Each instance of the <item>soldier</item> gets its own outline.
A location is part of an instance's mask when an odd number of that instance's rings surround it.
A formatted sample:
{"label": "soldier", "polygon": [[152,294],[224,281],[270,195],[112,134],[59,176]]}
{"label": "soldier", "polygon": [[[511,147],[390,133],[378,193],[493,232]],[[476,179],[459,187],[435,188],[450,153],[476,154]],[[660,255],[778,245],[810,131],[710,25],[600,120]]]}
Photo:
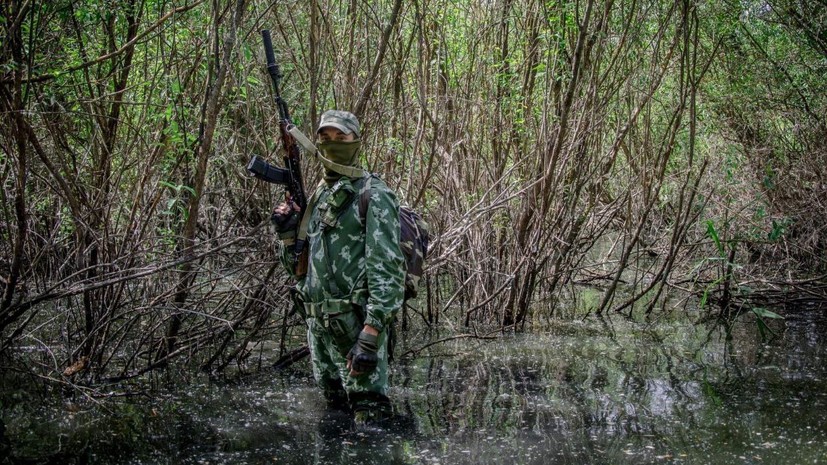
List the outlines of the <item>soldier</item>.
{"label": "soldier", "polygon": [[[391,415],[391,406],[388,397],[388,339],[391,322],[404,302],[405,266],[399,243],[399,204],[393,191],[380,179],[369,175],[359,168],[359,151],[361,147],[360,123],[354,114],[345,111],[329,110],[323,114],[317,132],[317,142],[325,172],[324,179],[308,203],[308,218],[303,220],[295,205],[283,202],[274,210],[273,220],[282,243],[282,263],[297,280],[298,310],[306,320],[314,378],[331,408],[352,409],[357,427],[376,425]],[[306,229],[306,246],[309,254],[306,275],[296,275],[295,238],[299,229]],[[367,208],[359,210],[364,190],[369,190]]]}

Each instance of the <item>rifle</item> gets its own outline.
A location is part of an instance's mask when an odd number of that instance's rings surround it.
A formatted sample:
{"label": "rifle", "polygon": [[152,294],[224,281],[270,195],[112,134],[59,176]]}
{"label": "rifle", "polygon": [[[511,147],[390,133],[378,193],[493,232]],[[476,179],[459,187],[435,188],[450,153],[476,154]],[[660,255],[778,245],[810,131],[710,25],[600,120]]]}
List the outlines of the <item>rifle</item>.
{"label": "rifle", "polygon": [[[289,130],[294,126],[290,118],[287,104],[281,96],[280,87],[280,81],[283,76],[276,62],[269,30],[261,30],[267,63],[267,71],[271,78],[275,93],[275,101],[279,115],[279,129],[283,148],[285,153],[283,159],[285,168],[281,168],[271,165],[257,156],[253,156],[246,169],[255,177],[264,181],[285,186],[286,190],[285,196],[288,203],[295,203],[300,209],[300,214],[305,214],[308,200],[305,192],[300,163],[300,149],[298,143]],[[297,261],[296,274],[301,277],[306,271],[307,261],[304,240],[297,240],[294,249]]]}

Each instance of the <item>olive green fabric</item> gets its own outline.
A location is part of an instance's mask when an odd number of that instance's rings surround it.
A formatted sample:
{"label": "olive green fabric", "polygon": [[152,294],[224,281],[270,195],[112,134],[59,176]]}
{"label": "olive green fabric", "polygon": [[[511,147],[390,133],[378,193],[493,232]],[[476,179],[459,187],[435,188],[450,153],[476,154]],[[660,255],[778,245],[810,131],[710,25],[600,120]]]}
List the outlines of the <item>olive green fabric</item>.
{"label": "olive green fabric", "polygon": [[288,131],[300,144],[306,152],[318,160],[327,171],[352,178],[361,178],[368,175],[366,171],[356,165],[358,157],[353,158],[353,165],[346,165],[335,162],[325,157],[313,142],[308,139],[296,126],[291,126]]}
{"label": "olive green fabric", "polygon": [[318,148],[324,157],[337,164],[348,166],[354,165],[356,161],[356,156],[361,146],[361,140],[357,139],[352,141],[326,141],[318,144]]}

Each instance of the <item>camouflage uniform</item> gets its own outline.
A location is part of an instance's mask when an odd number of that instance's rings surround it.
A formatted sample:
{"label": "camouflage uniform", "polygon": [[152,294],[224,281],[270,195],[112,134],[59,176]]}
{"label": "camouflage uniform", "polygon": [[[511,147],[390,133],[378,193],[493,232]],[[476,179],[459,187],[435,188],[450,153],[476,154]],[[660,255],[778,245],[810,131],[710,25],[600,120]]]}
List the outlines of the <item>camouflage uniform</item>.
{"label": "camouflage uniform", "polygon": [[[315,380],[329,401],[336,402],[346,393],[352,407],[357,410],[366,408],[388,410],[390,406],[387,396],[388,372],[388,327],[403,303],[405,274],[404,260],[399,243],[399,205],[395,194],[376,176],[366,183],[367,178],[355,179],[343,176],[334,182],[324,182],[317,188],[315,207],[311,210],[306,245],[309,249],[308,273],[297,284],[308,327],[307,334]],[[377,369],[351,378],[345,358],[365,323],[379,330]],[[282,247],[282,263],[293,274],[295,258],[291,247]],[[370,199],[363,219],[360,213],[360,196],[367,183],[370,190]]]}

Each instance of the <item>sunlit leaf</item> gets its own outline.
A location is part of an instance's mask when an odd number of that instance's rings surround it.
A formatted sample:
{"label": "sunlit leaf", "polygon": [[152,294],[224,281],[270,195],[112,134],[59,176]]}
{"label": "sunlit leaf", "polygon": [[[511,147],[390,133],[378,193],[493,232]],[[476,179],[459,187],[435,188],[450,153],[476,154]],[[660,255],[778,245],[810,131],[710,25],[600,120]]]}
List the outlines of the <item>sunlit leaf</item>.
{"label": "sunlit leaf", "polygon": [[755,307],[751,309],[755,314],[761,318],[784,319],[784,317],[778,314],[764,308],[760,307]]}

